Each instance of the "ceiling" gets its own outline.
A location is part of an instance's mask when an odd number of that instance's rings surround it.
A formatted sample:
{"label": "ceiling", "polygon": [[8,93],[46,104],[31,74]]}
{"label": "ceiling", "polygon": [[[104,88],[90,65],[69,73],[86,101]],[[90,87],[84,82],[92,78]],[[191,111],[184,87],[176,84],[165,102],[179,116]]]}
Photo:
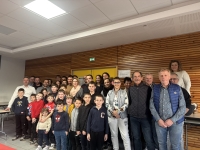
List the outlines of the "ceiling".
{"label": "ceiling", "polygon": [[200,0],[50,0],[55,4],[65,10],[68,14],[64,15],[48,20],[22,7],[34,0],[0,0],[0,54],[25,60],[43,57],[65,54],[114,46],[131,43],[153,39],[166,37],[183,34],[200,31]]}

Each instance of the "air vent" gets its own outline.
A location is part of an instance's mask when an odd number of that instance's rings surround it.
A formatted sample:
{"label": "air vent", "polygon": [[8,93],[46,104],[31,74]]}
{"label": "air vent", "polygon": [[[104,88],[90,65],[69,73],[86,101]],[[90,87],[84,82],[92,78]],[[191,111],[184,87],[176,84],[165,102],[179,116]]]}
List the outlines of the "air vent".
{"label": "air vent", "polygon": [[17,31],[15,30],[2,25],[0,25],[0,33],[6,35],[8,35],[15,32]]}

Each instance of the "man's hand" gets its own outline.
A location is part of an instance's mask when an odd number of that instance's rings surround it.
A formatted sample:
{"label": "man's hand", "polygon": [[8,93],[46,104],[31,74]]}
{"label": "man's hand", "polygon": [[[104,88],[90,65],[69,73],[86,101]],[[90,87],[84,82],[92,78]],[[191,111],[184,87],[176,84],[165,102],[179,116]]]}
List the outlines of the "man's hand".
{"label": "man's hand", "polygon": [[45,131],[45,134],[48,134],[48,131]]}
{"label": "man's hand", "polygon": [[106,133],[104,136],[104,141],[107,141],[108,137],[108,135]]}
{"label": "man's hand", "polygon": [[168,128],[169,127],[173,125],[173,121],[171,119],[167,119],[165,122],[165,124]]}
{"label": "man's hand", "polygon": [[31,118],[28,116],[26,117],[28,121],[31,121]]}
{"label": "man's hand", "polygon": [[89,142],[91,138],[90,135],[91,134],[87,134],[87,139]]}
{"label": "man's hand", "polygon": [[36,119],[34,118],[32,118],[32,123],[35,123],[36,121]]}
{"label": "man's hand", "polygon": [[167,128],[167,126],[163,120],[161,119],[158,120],[158,125],[164,128]]}
{"label": "man's hand", "polygon": [[54,131],[51,132],[54,134]]}
{"label": "man's hand", "polygon": [[65,131],[67,137],[68,133],[66,130],[66,133]]}
{"label": "man's hand", "polygon": [[8,107],[4,110],[6,111],[10,111],[10,108]]}
{"label": "man's hand", "polygon": [[76,134],[79,135],[82,133],[80,131],[76,131]]}
{"label": "man's hand", "polygon": [[81,134],[86,135],[86,132],[84,131],[81,132],[83,133]]}
{"label": "man's hand", "polygon": [[38,133],[38,129],[36,129],[37,134]]}

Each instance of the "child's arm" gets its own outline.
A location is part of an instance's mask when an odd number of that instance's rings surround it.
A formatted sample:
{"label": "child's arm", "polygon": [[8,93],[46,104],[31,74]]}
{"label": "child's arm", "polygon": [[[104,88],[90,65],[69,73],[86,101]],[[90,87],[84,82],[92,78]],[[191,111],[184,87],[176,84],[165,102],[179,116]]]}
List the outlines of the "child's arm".
{"label": "child's arm", "polygon": [[91,127],[90,129],[92,118],[92,112],[91,110],[88,116],[87,123],[87,139],[89,142],[91,138],[90,135]]}
{"label": "child's arm", "polygon": [[66,130],[65,131],[66,135],[68,135],[69,129],[69,117],[68,113],[65,113],[66,117],[66,121],[65,119],[66,123],[65,121],[66,125],[65,123],[66,127]]}
{"label": "child's arm", "polygon": [[86,135],[87,127],[87,121],[90,110],[90,108],[87,114],[86,113],[87,117],[87,118],[84,124],[84,125],[82,133],[84,135]]}
{"label": "child's arm", "polygon": [[119,113],[122,112],[124,112],[128,107],[129,102],[128,98],[127,93],[128,92],[124,91],[124,96],[125,98],[124,105],[120,108]]}
{"label": "child's arm", "polygon": [[39,122],[38,121],[36,128],[36,132],[38,133],[39,126]]}
{"label": "child's arm", "polygon": [[51,128],[53,135],[54,133],[54,121],[55,117],[54,119],[54,113],[51,121]]}
{"label": "child's arm", "polygon": [[81,134],[80,129],[80,107],[79,110],[77,111],[79,111],[77,119],[76,132],[77,135],[80,135]]}
{"label": "child's arm", "polygon": [[45,132],[46,135],[49,131],[51,127],[51,118],[48,118],[47,121],[47,128]]}
{"label": "child's arm", "polygon": [[104,120],[105,118],[104,125],[104,129],[105,127],[104,131],[105,129],[104,141],[107,141],[108,137],[109,128],[108,123],[108,118],[107,111],[105,111],[105,113]]}
{"label": "child's arm", "polygon": [[51,117],[54,111],[53,109],[52,109],[48,116],[44,117],[46,118],[41,118],[42,114],[40,112],[40,120],[39,121],[43,123],[49,118]]}

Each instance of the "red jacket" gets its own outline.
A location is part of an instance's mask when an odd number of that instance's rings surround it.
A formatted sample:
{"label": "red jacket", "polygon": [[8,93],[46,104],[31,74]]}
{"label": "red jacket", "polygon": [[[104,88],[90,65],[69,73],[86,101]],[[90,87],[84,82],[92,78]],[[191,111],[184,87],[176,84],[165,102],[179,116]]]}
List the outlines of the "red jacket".
{"label": "red jacket", "polygon": [[49,103],[49,102],[46,104],[45,104],[44,108],[48,108],[48,109],[50,113],[52,109],[55,109],[55,103],[53,102]]}
{"label": "red jacket", "polygon": [[42,109],[44,106],[44,101],[42,100],[38,100],[40,101],[36,101],[32,103],[31,117],[34,118],[39,118],[40,113]]}

